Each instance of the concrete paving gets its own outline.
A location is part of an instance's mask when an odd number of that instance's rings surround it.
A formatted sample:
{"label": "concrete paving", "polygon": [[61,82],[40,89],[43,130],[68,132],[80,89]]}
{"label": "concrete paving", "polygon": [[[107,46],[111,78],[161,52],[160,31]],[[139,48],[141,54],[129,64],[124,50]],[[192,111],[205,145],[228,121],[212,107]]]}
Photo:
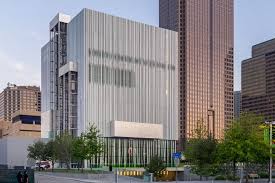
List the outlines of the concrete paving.
{"label": "concrete paving", "polygon": [[[35,183],[76,183],[83,182],[79,179],[77,179],[65,177],[54,176],[46,175],[39,174],[35,174]],[[84,178],[83,180],[85,181]]]}
{"label": "concrete paving", "polygon": [[[91,177],[89,178],[81,178],[66,176],[51,174],[39,173],[35,173],[35,183],[115,183],[115,177],[113,176],[105,176],[100,177],[100,175]],[[118,183],[139,183],[143,182],[143,180],[135,178],[129,177],[120,176],[118,180]],[[234,182],[232,181],[179,181],[176,183],[232,183]],[[268,183],[267,179],[260,179],[256,180],[251,180],[248,182],[253,183]],[[167,183],[175,183],[177,182],[175,181],[173,182],[164,182]],[[235,183],[240,182],[238,181],[237,181],[233,183]]]}
{"label": "concrete paving", "polygon": [[[115,176],[113,175],[105,176],[101,175],[89,176],[89,178],[83,178],[75,177],[72,175],[65,176],[63,175],[57,174],[39,173],[35,173],[35,183],[57,183],[55,182],[62,183],[74,183],[78,182],[91,183],[115,183]],[[118,179],[118,182],[121,183],[139,183],[143,182],[143,180],[135,178],[129,177],[120,176]]]}

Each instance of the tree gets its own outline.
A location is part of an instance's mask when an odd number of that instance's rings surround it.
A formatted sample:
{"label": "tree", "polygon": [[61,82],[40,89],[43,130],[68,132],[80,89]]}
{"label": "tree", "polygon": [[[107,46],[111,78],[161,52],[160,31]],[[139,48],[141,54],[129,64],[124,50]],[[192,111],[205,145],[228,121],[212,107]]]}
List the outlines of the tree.
{"label": "tree", "polygon": [[64,133],[56,137],[55,142],[55,146],[57,158],[60,161],[65,163],[68,170],[69,168],[70,170],[70,165],[72,156],[73,140],[72,136],[67,133]]}
{"label": "tree", "polygon": [[147,172],[152,173],[153,173],[154,177],[159,177],[161,172],[162,171],[166,169],[166,166],[165,166],[163,161],[158,155],[154,155],[151,159],[149,163],[146,168],[145,168]]}
{"label": "tree", "polygon": [[79,164],[81,167],[82,173],[83,171],[83,163],[85,159],[87,159],[88,154],[89,150],[88,146],[87,145],[87,141],[84,135],[82,133],[81,136],[73,139],[73,146],[72,150],[73,158],[78,161],[78,170],[79,168]]}
{"label": "tree", "polygon": [[[104,145],[101,138],[100,137],[99,131],[93,123],[87,132],[84,136],[86,140],[87,150],[87,159],[91,160],[94,157],[100,153],[104,152],[103,151],[103,147]],[[90,165],[91,167],[91,164]]]}
{"label": "tree", "polygon": [[39,171],[40,169],[41,161],[43,161],[47,159],[44,153],[45,145],[45,143],[41,141],[38,141],[33,144],[34,145],[29,145],[27,149],[28,153],[28,157],[33,159],[39,161]]}
{"label": "tree", "polygon": [[216,156],[217,146],[218,142],[214,139],[213,135],[209,134],[206,128],[203,123],[203,121],[199,121],[198,124],[197,129],[194,130],[194,138],[190,139],[189,140],[186,145],[185,158],[192,164],[191,168],[193,172],[199,175],[201,180],[203,176],[207,177],[213,175],[217,172]]}
{"label": "tree", "polygon": [[57,154],[56,147],[57,149],[56,145],[56,141],[52,140],[49,141],[49,142],[45,144],[45,147],[44,152],[45,156],[48,161],[51,161],[52,165],[52,172],[54,168],[54,164],[57,159]]}
{"label": "tree", "polygon": [[241,163],[246,173],[246,179],[248,183],[248,177],[249,171],[253,171],[253,168],[258,167],[255,165],[263,164],[267,164],[269,156],[269,146],[264,142],[263,133],[263,129],[259,127],[264,121],[263,117],[252,114],[245,113],[241,115],[241,117],[233,123],[231,127],[225,133],[225,138],[223,142],[218,146],[218,162],[226,164],[233,164],[233,170],[232,174],[235,179],[236,163]]}

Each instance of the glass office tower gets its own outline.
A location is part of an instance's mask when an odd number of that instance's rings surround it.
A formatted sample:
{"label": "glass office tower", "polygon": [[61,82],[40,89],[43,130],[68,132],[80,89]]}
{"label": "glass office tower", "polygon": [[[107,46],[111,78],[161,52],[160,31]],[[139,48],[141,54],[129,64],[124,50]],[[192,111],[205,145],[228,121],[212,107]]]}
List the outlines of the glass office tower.
{"label": "glass office tower", "polygon": [[275,53],[275,38],[270,40],[266,41],[253,46],[252,49],[252,57],[242,62],[242,104],[241,109],[242,107],[242,112],[250,112],[258,114],[264,116],[266,120],[272,121],[275,120],[275,105],[274,107],[275,99]]}
{"label": "glass office tower", "polygon": [[178,69],[179,73],[179,139],[179,149],[182,148],[185,140],[194,136],[194,129],[197,128],[199,121],[203,121],[209,132],[217,139],[223,138],[224,130],[231,122],[233,118],[233,25],[234,15],[233,8],[233,0],[159,0],[159,19],[160,27],[176,31],[178,32],[178,49],[179,65]]}

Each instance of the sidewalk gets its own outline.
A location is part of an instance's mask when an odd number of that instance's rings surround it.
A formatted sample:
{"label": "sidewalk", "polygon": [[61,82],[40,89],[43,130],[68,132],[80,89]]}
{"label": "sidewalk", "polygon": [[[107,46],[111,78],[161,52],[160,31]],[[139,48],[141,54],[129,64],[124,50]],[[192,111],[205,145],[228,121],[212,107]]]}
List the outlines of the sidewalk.
{"label": "sidewalk", "polygon": [[36,180],[34,181],[40,183],[45,183],[42,181],[46,179],[47,182],[50,179],[52,179],[57,182],[57,181],[60,182],[60,180],[55,180],[57,179],[61,179],[61,181],[63,180],[64,182],[68,182],[68,180],[80,182],[93,183],[99,183],[100,181],[91,180],[87,179],[81,179],[66,177],[51,175],[45,175],[42,173],[36,173],[35,178]]}
{"label": "sidewalk", "polygon": [[[75,183],[79,182],[88,183],[115,183],[115,176],[112,174],[106,174],[109,176],[99,175],[90,175],[88,176],[83,174],[82,177],[78,175],[77,176],[73,174],[66,174],[66,175],[58,173],[38,172],[35,173],[36,181],[34,182],[43,183],[53,182],[64,183]],[[132,177],[123,176],[119,176],[118,179],[118,183],[138,183],[145,182],[141,179],[140,179]],[[238,183],[241,181],[229,181],[223,180],[225,181],[214,180],[210,180],[208,181],[177,181],[177,183]],[[269,181],[266,179],[255,179],[254,181],[249,179],[249,183],[266,183]],[[164,182],[167,183],[176,183],[176,181],[168,182]],[[246,181],[244,180],[243,179],[243,183]]]}

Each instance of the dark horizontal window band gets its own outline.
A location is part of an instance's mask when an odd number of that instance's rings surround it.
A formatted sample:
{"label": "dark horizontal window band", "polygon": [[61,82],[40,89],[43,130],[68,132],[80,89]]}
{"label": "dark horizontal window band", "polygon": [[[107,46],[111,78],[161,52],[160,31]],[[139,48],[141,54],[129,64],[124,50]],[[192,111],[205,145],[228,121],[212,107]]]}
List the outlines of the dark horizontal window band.
{"label": "dark horizontal window band", "polygon": [[92,81],[95,83],[102,84],[113,85],[121,87],[126,87],[131,88],[135,87],[136,84],[135,75],[134,71],[123,69],[116,68],[112,68],[107,66],[99,65],[92,65],[92,69],[90,70],[89,68],[89,75],[92,75]]}
{"label": "dark horizontal window band", "polygon": [[30,132],[42,132],[39,130],[21,130],[19,131]]}
{"label": "dark horizontal window band", "polygon": [[92,52],[92,55],[99,57],[106,58],[108,58],[123,62],[130,63],[138,64],[142,64],[146,66],[156,67],[159,68],[166,69],[166,67],[170,70],[175,70],[175,66],[171,64],[167,64],[158,62],[151,60],[146,60],[142,58],[133,57],[119,54],[116,54],[104,51],[98,50],[94,50],[90,51],[90,48],[89,51],[90,52]]}
{"label": "dark horizontal window band", "polygon": [[41,117],[39,116],[33,116],[23,115],[19,115],[15,117],[12,119],[13,124],[14,123],[20,121],[23,123],[21,124],[41,124]]}
{"label": "dark horizontal window band", "polygon": [[39,121],[29,122],[31,121],[23,121],[20,123],[24,124],[28,124],[41,125],[41,122]]}

